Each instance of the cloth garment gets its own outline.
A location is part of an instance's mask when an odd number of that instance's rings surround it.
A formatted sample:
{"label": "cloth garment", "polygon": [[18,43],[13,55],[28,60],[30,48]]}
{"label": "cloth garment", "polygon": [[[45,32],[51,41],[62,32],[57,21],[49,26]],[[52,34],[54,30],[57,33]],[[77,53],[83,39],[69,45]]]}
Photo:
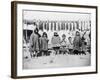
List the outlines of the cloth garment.
{"label": "cloth garment", "polygon": [[82,40],[81,44],[82,43],[81,49],[82,51],[86,51],[86,47],[87,43],[86,44],[85,40]]}
{"label": "cloth garment", "polygon": [[81,38],[80,36],[75,36],[73,43],[73,49],[76,50],[80,50],[82,45],[81,41],[82,43]]}
{"label": "cloth garment", "polygon": [[44,37],[41,37],[40,40],[40,50],[48,50],[48,39]]}
{"label": "cloth garment", "polygon": [[62,45],[60,46],[65,46],[66,48],[67,44],[67,40],[63,39],[65,40],[62,40],[60,44]]}
{"label": "cloth garment", "polygon": [[73,42],[72,41],[68,41],[67,43],[67,47],[70,49],[73,49]]}
{"label": "cloth garment", "polygon": [[39,38],[40,36],[38,34],[32,33],[30,37],[30,49],[32,49],[32,51],[38,51],[39,49]]}
{"label": "cloth garment", "polygon": [[53,36],[51,40],[51,42],[53,46],[53,47],[60,46],[60,44],[61,40],[59,36]]}
{"label": "cloth garment", "polygon": [[40,34],[41,37],[43,33],[43,31],[41,29],[40,29],[38,33]]}

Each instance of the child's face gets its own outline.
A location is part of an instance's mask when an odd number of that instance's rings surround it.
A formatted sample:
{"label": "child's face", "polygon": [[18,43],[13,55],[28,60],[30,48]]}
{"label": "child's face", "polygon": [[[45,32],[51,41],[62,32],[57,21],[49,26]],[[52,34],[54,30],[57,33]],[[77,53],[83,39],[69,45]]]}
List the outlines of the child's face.
{"label": "child's face", "polygon": [[76,32],[76,36],[79,36],[81,34],[78,32]]}
{"label": "child's face", "polygon": [[38,30],[35,30],[35,33],[38,33]]}
{"label": "child's face", "polygon": [[64,36],[62,36],[62,39],[66,39],[66,37]]}
{"label": "child's face", "polygon": [[43,36],[46,38],[46,35]]}
{"label": "child's face", "polygon": [[69,38],[69,41],[73,40],[71,39],[73,38]]}

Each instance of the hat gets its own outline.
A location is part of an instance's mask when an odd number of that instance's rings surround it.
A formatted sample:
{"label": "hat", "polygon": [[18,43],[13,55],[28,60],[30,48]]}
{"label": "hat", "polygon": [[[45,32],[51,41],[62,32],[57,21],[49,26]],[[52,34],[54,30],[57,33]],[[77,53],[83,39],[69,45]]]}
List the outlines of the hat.
{"label": "hat", "polygon": [[58,33],[56,32],[54,32],[54,36],[58,36]]}
{"label": "hat", "polygon": [[64,35],[63,33],[62,37],[66,37],[65,33]]}

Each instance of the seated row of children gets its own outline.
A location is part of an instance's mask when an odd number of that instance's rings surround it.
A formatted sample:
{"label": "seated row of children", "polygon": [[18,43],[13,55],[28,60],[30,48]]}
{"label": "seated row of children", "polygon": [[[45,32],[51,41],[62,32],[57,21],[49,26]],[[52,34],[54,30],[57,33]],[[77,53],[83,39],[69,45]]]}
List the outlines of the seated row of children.
{"label": "seated row of children", "polygon": [[[68,37],[68,40],[66,40],[66,35],[64,34],[62,35],[62,39],[61,41],[59,36],[55,31],[53,38],[52,36],[52,41],[51,41],[53,46],[53,50],[54,49],[56,53],[54,54],[63,54],[61,53],[66,54],[66,53],[71,54],[78,54],[76,55],[81,54],[85,54],[86,56],[87,48],[87,42],[85,40],[84,35],[87,33],[85,32],[81,38],[80,33],[81,32],[76,31],[75,37],[74,38],[72,42],[72,37]],[[90,50],[87,51],[90,53]],[[90,33],[89,36],[90,38]],[[89,47],[90,49],[90,44]]]}
{"label": "seated row of children", "polygon": [[52,51],[53,49],[55,51],[55,55],[60,54],[67,54],[65,53],[72,54],[78,54],[83,53],[81,54],[86,54],[84,49],[86,46],[86,44],[84,44],[84,38],[83,40],[80,36],[80,34],[77,30],[76,33],[76,34],[73,41],[72,42],[72,38],[70,37],[68,37],[68,41],[66,40],[66,36],[64,33],[62,36],[62,41],[60,38],[57,32],[54,32],[54,34],[51,40],[52,48],[51,52],[49,49],[48,51],[48,40],[49,42],[48,37],[46,32],[43,32],[42,36],[40,36],[39,32],[38,34],[38,29],[36,28],[32,34],[30,38],[30,49],[29,49],[31,57],[46,56],[50,55],[50,54]]}

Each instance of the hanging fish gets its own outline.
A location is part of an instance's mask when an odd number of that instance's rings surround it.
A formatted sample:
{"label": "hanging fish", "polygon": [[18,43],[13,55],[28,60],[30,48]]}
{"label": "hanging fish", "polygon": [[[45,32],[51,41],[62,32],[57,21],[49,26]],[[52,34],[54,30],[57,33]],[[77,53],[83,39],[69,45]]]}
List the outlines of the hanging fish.
{"label": "hanging fish", "polygon": [[86,21],[84,21],[84,29],[86,30],[87,29],[86,25]]}
{"label": "hanging fish", "polygon": [[64,28],[63,28],[65,31],[65,27],[66,25],[64,21]]}
{"label": "hanging fish", "polygon": [[44,21],[42,22],[43,26],[43,31],[45,29],[44,26]]}
{"label": "hanging fish", "polygon": [[80,26],[81,24],[80,28],[81,26],[81,31],[84,31],[82,29],[83,25],[82,27],[83,24],[81,20],[80,24],[81,22]]}
{"label": "hanging fish", "polygon": [[71,31],[70,26],[70,22],[68,22],[68,32],[69,30],[68,34],[70,34],[70,29]]}
{"label": "hanging fish", "polygon": [[62,22],[62,30],[64,30],[64,22]]}
{"label": "hanging fish", "polygon": [[72,26],[70,21],[70,31],[72,31]]}
{"label": "hanging fish", "polygon": [[49,31],[51,28],[51,22],[49,22]]}
{"label": "hanging fish", "polygon": [[58,32],[58,22],[56,22],[56,29]]}
{"label": "hanging fish", "polygon": [[85,21],[83,21],[83,31],[85,31]]}
{"label": "hanging fish", "polygon": [[79,23],[79,29],[77,30],[81,31],[81,21],[77,22]]}
{"label": "hanging fish", "polygon": [[41,22],[41,28],[43,31],[43,22]]}
{"label": "hanging fish", "polygon": [[43,30],[43,25],[41,21],[39,23],[39,29],[42,30]]}
{"label": "hanging fish", "polygon": [[58,23],[58,29],[60,32],[60,23]]}
{"label": "hanging fish", "polygon": [[68,21],[68,29],[70,32],[70,23]]}
{"label": "hanging fish", "polygon": [[89,26],[91,29],[91,21],[89,21]]}
{"label": "hanging fish", "polygon": [[91,21],[89,19],[89,31],[91,28]]}
{"label": "hanging fish", "polygon": [[82,31],[84,31],[84,21],[82,21]]}
{"label": "hanging fish", "polygon": [[51,32],[53,29],[53,22],[51,22]]}
{"label": "hanging fish", "polygon": [[73,22],[73,31],[75,31],[75,22]]}
{"label": "hanging fish", "polygon": [[44,22],[44,28],[46,31],[46,22]]}
{"label": "hanging fish", "polygon": [[48,22],[46,22],[46,29],[48,32]]}
{"label": "hanging fish", "polygon": [[47,22],[47,31],[49,31],[49,22]]}
{"label": "hanging fish", "polygon": [[60,30],[62,30],[62,22],[60,22]]}
{"label": "hanging fish", "polygon": [[68,30],[68,23],[66,23],[66,30]]}
{"label": "hanging fish", "polygon": [[64,21],[64,30],[66,30],[66,23]]}
{"label": "hanging fish", "polygon": [[76,26],[78,30],[79,28],[79,23],[80,22],[76,21],[76,25],[78,26]]}
{"label": "hanging fish", "polygon": [[61,30],[63,30],[63,23],[61,21]]}
{"label": "hanging fish", "polygon": [[56,32],[56,22],[54,22],[54,29]]}
{"label": "hanging fish", "polygon": [[63,30],[65,30],[65,26],[63,21]]}
{"label": "hanging fish", "polygon": [[55,22],[55,27],[56,29],[54,30],[57,30],[57,22]]}
{"label": "hanging fish", "polygon": [[72,30],[73,32],[73,24],[74,26],[73,22],[74,21],[71,22]]}
{"label": "hanging fish", "polygon": [[88,21],[86,21],[86,30],[90,29],[88,27]]}
{"label": "hanging fish", "polygon": [[41,29],[41,21],[39,21],[39,29]]}

